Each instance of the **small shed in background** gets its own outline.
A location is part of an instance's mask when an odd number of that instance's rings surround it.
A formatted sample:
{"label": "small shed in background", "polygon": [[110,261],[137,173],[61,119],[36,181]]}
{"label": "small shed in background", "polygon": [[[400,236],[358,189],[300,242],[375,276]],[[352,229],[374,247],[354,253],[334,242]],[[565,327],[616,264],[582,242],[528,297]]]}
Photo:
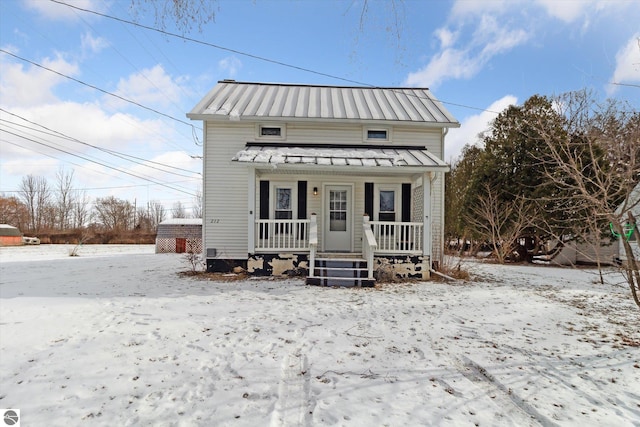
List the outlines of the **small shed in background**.
{"label": "small shed in background", "polygon": [[156,240],[156,253],[202,253],[202,218],[174,218],[161,222],[158,226]]}
{"label": "small shed in background", "polygon": [[0,246],[16,246],[23,245],[22,233],[17,228],[7,224],[0,224]]}

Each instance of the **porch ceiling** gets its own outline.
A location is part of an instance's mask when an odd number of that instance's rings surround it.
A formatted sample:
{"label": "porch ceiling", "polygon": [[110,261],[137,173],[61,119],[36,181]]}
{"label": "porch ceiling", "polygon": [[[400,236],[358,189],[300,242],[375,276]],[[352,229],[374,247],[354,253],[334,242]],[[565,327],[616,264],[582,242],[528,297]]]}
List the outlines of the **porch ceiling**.
{"label": "porch ceiling", "polygon": [[295,146],[279,147],[252,144],[247,146],[235,155],[232,160],[249,165],[276,167],[285,166],[311,168],[364,168],[380,171],[388,171],[396,169],[408,172],[427,171],[445,171],[450,168],[446,163],[422,147],[364,148],[348,147],[344,148],[328,147],[307,147]]}

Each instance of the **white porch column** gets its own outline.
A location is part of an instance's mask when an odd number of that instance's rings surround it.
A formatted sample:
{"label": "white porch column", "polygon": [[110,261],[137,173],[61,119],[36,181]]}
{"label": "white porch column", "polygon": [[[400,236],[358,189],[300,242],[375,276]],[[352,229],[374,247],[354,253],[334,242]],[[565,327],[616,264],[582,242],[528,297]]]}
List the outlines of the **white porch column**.
{"label": "white porch column", "polygon": [[255,168],[249,168],[248,177],[247,193],[248,201],[248,229],[247,238],[248,245],[247,249],[249,254],[254,253],[255,251],[255,225],[256,193],[256,172]]}
{"label": "white porch column", "polygon": [[432,232],[431,225],[432,221],[431,202],[431,172],[424,173],[422,181],[423,181],[423,256],[431,256],[432,252]]}

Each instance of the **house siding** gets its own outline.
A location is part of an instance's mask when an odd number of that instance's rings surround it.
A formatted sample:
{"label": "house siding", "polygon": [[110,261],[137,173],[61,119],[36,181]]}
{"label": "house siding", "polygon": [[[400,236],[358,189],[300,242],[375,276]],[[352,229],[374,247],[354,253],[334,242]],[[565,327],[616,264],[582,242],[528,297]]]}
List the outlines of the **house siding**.
{"label": "house siding", "polygon": [[432,234],[433,249],[432,254],[432,261],[436,263],[441,263],[443,256],[444,228],[444,173],[435,173],[431,185],[431,198]]}
{"label": "house siding", "polygon": [[234,155],[244,148],[246,141],[254,139],[254,127],[253,123],[207,122],[206,127],[204,181],[204,188],[206,192],[203,223],[204,227],[204,251],[215,248],[218,258],[227,259],[247,259],[248,217],[248,204],[247,187],[249,171],[246,166],[231,162]]}
{"label": "house siding", "polygon": [[[258,141],[256,122],[232,123],[234,122],[207,122],[206,129],[204,183],[206,194],[204,209],[204,250],[215,249],[219,259],[246,259],[249,249],[247,245],[249,209],[247,190],[250,170],[248,166],[231,161],[235,154],[244,149],[247,142]],[[373,181],[377,184],[398,184],[412,182],[408,176],[356,176],[349,174],[321,173],[313,174],[277,171],[256,171],[256,189],[260,180],[287,182],[307,181],[308,215],[314,212],[321,215],[323,195],[314,196],[311,191],[315,187],[322,189],[323,185],[334,184],[353,185],[353,211],[354,251],[360,251],[362,234],[361,217],[364,213],[364,182]],[[298,123],[293,124],[278,122],[286,127],[286,144],[363,144],[363,125],[334,125]],[[387,126],[392,131],[392,140],[383,145],[413,145],[425,147],[439,157],[441,129],[434,129],[428,132],[408,128]],[[432,192],[432,202],[437,201],[441,194],[437,185]],[[318,230],[321,238],[324,224],[320,221]],[[439,202],[434,208],[434,212],[440,212]],[[255,207],[261,206],[258,194]],[[440,243],[434,240],[434,248]]]}

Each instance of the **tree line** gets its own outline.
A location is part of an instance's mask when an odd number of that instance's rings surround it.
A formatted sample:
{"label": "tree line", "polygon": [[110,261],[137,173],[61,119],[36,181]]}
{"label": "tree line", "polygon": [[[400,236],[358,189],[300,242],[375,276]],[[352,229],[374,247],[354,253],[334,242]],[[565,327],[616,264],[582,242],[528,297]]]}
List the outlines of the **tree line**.
{"label": "tree line", "polygon": [[[599,103],[590,92],[583,90],[552,97],[537,95],[531,97],[520,106],[510,106],[498,115],[483,134],[478,136],[480,144],[468,144],[446,178],[446,232],[450,242],[455,242],[460,250],[482,245],[493,253],[499,263],[514,260],[528,260],[573,241],[598,246],[613,243],[614,236],[624,236],[632,230],[639,242],[638,224],[631,211],[640,201],[632,191],[640,181],[640,113],[626,103],[609,100]],[[638,265],[628,239],[622,238],[626,260],[625,270],[636,302],[639,306],[640,280]]]}
{"label": "tree line", "polygon": [[74,189],[73,171],[60,170],[56,173],[55,182],[51,184],[45,177],[30,175],[23,177],[16,196],[0,196],[0,223],[12,225],[20,229],[23,233],[39,237],[44,241],[61,241],[94,240],[101,243],[132,242],[131,236],[135,235],[139,237],[136,242],[152,240],[152,236],[156,233],[158,224],[169,217],[178,218],[200,218],[202,213],[202,200],[200,191],[196,195],[191,215],[181,202],[176,202],[169,211],[158,201],[149,201],[145,206],[139,206],[134,202],[113,196],[91,199],[85,190]]}

